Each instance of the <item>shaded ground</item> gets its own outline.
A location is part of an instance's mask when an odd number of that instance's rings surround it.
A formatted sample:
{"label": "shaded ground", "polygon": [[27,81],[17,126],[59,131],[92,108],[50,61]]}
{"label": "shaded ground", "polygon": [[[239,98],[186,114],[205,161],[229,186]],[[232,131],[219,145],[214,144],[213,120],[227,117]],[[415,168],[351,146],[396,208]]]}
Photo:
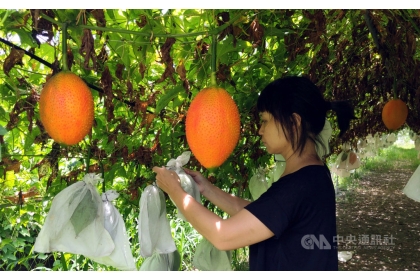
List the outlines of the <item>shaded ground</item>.
{"label": "shaded ground", "polygon": [[401,271],[405,270],[416,271],[420,270],[420,203],[405,196],[402,191],[414,171],[404,167],[404,163],[396,164],[395,170],[370,172],[359,179],[353,179],[355,187],[341,193],[342,195],[337,197],[337,221],[338,245],[339,251],[353,251],[353,257],[346,262],[339,262],[339,270],[350,271],[358,271],[363,270],[376,271],[380,270],[389,271]]}

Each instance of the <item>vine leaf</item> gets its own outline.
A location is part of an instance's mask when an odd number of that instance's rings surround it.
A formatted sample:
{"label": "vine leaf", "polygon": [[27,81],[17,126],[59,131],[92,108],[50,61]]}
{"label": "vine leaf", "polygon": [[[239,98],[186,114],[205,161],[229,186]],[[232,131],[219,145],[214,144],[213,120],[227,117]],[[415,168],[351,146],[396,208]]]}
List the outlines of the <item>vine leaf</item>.
{"label": "vine leaf", "polygon": [[171,100],[178,96],[179,92],[181,91],[181,87],[179,85],[171,90],[165,91],[167,92],[158,99],[155,111],[156,114],[159,114],[161,110],[167,106]]}

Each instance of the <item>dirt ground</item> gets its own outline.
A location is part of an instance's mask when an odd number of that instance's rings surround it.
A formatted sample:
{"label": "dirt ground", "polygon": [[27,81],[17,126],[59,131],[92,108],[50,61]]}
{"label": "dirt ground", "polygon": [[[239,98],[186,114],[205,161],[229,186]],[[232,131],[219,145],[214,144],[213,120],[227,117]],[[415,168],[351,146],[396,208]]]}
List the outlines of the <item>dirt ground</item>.
{"label": "dirt ground", "polygon": [[414,171],[403,167],[404,163],[396,164],[395,170],[383,172],[379,171],[367,173],[359,179],[352,179],[356,187],[338,193],[337,200],[337,238],[339,251],[349,251],[353,254],[351,259],[345,262],[339,261],[339,270],[346,271],[420,271],[420,203],[408,198],[402,191]]}

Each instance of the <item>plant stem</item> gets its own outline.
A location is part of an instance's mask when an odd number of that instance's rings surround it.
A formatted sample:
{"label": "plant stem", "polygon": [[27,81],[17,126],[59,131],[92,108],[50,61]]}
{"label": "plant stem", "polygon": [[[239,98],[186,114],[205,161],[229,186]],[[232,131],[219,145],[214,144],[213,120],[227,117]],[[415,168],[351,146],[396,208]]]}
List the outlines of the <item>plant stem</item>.
{"label": "plant stem", "polygon": [[106,189],[105,186],[105,177],[103,163],[104,162],[100,161],[100,167],[103,181],[102,184],[102,193],[105,193]]}
{"label": "plant stem", "polygon": [[65,257],[63,252],[61,252],[61,255],[60,260],[63,267],[63,270],[68,271],[68,269]]}
{"label": "plant stem", "polygon": [[393,89],[393,91],[394,99],[398,99],[397,94],[397,82],[396,78],[394,78]]}
{"label": "plant stem", "polygon": [[89,145],[88,147],[88,154],[86,160],[86,174],[90,173],[89,172],[90,161],[91,155],[91,149]]}
{"label": "plant stem", "polygon": [[9,14],[9,10],[6,10],[5,14],[3,18],[0,22],[0,26],[3,26],[4,22],[5,21]]}
{"label": "plant stem", "polygon": [[217,63],[217,35],[215,34],[213,35],[212,36],[212,40],[211,51],[212,55],[211,60],[211,86],[216,87],[217,85],[216,75]]}
{"label": "plant stem", "polygon": [[67,53],[67,30],[68,24],[69,23],[65,22],[63,23],[62,24],[62,53],[63,51],[62,57],[63,71],[68,71]]}

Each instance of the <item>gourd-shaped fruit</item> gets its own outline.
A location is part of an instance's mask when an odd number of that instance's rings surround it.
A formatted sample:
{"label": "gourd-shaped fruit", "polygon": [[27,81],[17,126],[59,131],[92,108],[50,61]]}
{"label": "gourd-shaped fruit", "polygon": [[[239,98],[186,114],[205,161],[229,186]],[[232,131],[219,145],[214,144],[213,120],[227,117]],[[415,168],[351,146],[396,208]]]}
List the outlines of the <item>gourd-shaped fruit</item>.
{"label": "gourd-shaped fruit", "polygon": [[394,99],[389,101],[388,101],[383,108],[382,113],[382,118],[383,122],[388,129],[391,130],[396,130],[402,126],[405,122],[407,118],[408,114],[408,108],[406,104],[406,103],[399,99]]}
{"label": "gourd-shaped fruit", "polygon": [[206,168],[210,169],[218,167],[223,164],[236,147],[240,134],[240,118],[238,109],[235,102],[227,91],[221,88],[215,87],[210,87],[204,89],[197,94],[191,103],[186,116],[186,133],[187,141],[192,152],[199,162]]}
{"label": "gourd-shaped fruit", "polygon": [[57,142],[68,145],[73,145],[79,143],[91,130],[94,118],[94,104],[92,95],[90,89],[82,79],[75,74],[69,71],[62,71],[52,76],[45,84],[41,92],[39,106],[40,119],[49,136]]}

